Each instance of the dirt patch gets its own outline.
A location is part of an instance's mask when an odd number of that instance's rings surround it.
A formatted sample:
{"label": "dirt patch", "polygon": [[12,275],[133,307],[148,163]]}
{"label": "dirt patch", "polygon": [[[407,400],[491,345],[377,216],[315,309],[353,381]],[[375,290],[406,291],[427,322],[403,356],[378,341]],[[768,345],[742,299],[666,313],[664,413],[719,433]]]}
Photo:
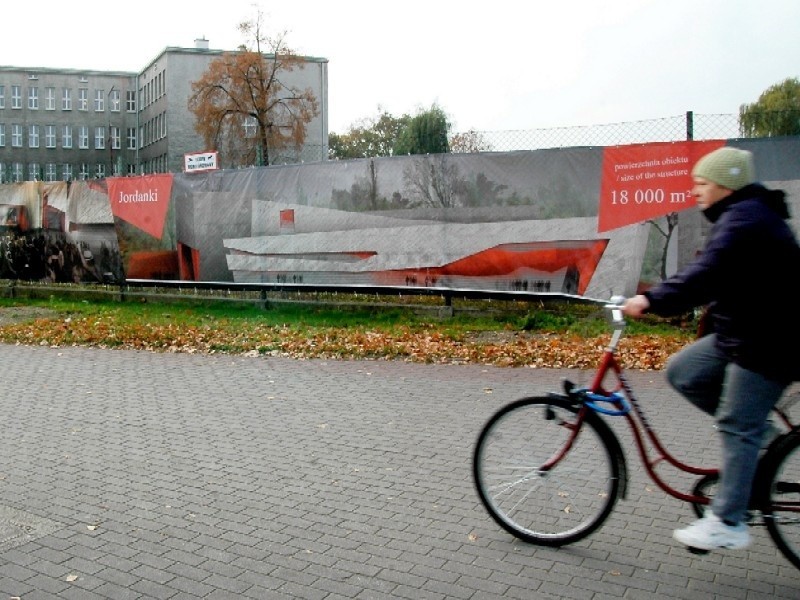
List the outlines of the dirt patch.
{"label": "dirt patch", "polygon": [[58,312],[42,307],[34,307],[19,306],[15,307],[0,307],[0,326],[32,321],[42,318],[51,318],[56,316]]}

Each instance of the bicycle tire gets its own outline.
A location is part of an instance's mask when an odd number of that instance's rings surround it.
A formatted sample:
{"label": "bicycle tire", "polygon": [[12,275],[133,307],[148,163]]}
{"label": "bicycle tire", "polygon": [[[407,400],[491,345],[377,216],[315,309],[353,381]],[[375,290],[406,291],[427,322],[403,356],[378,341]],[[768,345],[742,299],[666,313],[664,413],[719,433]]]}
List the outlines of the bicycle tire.
{"label": "bicycle tire", "polygon": [[719,481],[719,474],[715,474],[702,476],[693,487],[692,494],[695,496],[701,496],[709,499],[709,504],[702,504],[695,502],[691,503],[695,515],[699,518],[703,518],[710,507],[710,502],[713,498],[718,487]]}
{"label": "bicycle tire", "polygon": [[525,397],[501,408],[487,422],[478,437],[473,456],[473,477],[480,500],[495,522],[508,532],[526,542],[547,546],[560,546],[575,542],[589,535],[601,526],[610,514],[620,494],[625,492],[626,471],[624,458],[618,440],[607,424],[592,411],[588,411],[579,434],[563,459],[546,473],[539,469],[545,462],[565,447],[571,432],[563,423],[575,423],[579,406],[565,397]]}
{"label": "bicycle tire", "polygon": [[800,430],[795,430],[779,442],[776,447],[770,449],[765,468],[765,480],[769,483],[765,491],[765,496],[762,501],[762,512],[769,534],[780,551],[796,568],[800,569]]}

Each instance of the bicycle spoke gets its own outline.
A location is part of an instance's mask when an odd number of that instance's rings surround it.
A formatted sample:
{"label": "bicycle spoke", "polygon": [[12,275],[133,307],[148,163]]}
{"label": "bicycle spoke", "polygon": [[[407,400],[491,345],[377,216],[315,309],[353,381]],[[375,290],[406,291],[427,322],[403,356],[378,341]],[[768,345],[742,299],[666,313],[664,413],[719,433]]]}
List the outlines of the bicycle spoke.
{"label": "bicycle spoke", "polygon": [[474,471],[480,497],[494,519],[507,530],[521,538],[538,543],[556,545],[579,539],[598,527],[606,517],[616,499],[618,487],[616,456],[611,455],[603,435],[611,435],[609,431],[598,432],[594,423],[585,422],[577,436],[573,436],[576,408],[570,404],[549,399],[529,399],[504,409],[489,422],[479,439],[474,460]]}

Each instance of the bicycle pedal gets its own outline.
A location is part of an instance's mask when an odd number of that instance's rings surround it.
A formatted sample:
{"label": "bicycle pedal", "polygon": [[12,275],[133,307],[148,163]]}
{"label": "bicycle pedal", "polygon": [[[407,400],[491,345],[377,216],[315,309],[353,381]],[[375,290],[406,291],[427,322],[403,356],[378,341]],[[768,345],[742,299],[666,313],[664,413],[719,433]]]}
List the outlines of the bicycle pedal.
{"label": "bicycle pedal", "polygon": [[690,553],[697,555],[705,555],[709,553],[709,550],[699,548],[690,546],[687,547]]}

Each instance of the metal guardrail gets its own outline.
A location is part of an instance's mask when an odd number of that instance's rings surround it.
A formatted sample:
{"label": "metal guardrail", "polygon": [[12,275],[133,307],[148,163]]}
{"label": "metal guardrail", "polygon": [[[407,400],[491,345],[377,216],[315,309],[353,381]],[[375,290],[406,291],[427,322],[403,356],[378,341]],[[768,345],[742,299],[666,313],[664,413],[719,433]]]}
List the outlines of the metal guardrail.
{"label": "metal guardrail", "polygon": [[474,300],[495,300],[528,302],[537,301],[561,301],[587,303],[597,303],[599,300],[576,295],[553,292],[538,292],[503,290],[459,289],[439,287],[418,287],[400,286],[313,284],[291,283],[245,283],[202,281],[133,279],[126,279],[120,287],[120,293],[124,295],[127,289],[133,287],[179,289],[191,289],[236,292],[259,292],[264,301],[268,300],[267,294],[284,292],[293,293],[334,293],[382,296],[414,296],[441,297],[446,307],[451,305],[454,298]]}
{"label": "metal guardrail", "polygon": [[[325,285],[290,283],[249,283],[173,280],[128,279],[116,284],[53,284],[7,280],[5,286],[0,285],[0,297],[46,299],[58,296],[76,298],[86,301],[96,300],[126,302],[230,302],[247,303],[266,309],[271,306],[286,304],[301,304],[345,310],[357,308],[389,309],[393,308],[415,312],[434,312],[440,318],[449,318],[458,313],[484,311],[528,310],[527,305],[579,304],[594,305],[606,302],[583,296],[553,292],[535,292],[500,290],[457,289],[438,287],[418,287],[363,285]],[[388,297],[408,298],[413,297],[441,298],[441,303],[407,302],[391,302]],[[469,302],[494,301],[508,304],[489,307]],[[512,310],[514,303],[521,305]]]}

